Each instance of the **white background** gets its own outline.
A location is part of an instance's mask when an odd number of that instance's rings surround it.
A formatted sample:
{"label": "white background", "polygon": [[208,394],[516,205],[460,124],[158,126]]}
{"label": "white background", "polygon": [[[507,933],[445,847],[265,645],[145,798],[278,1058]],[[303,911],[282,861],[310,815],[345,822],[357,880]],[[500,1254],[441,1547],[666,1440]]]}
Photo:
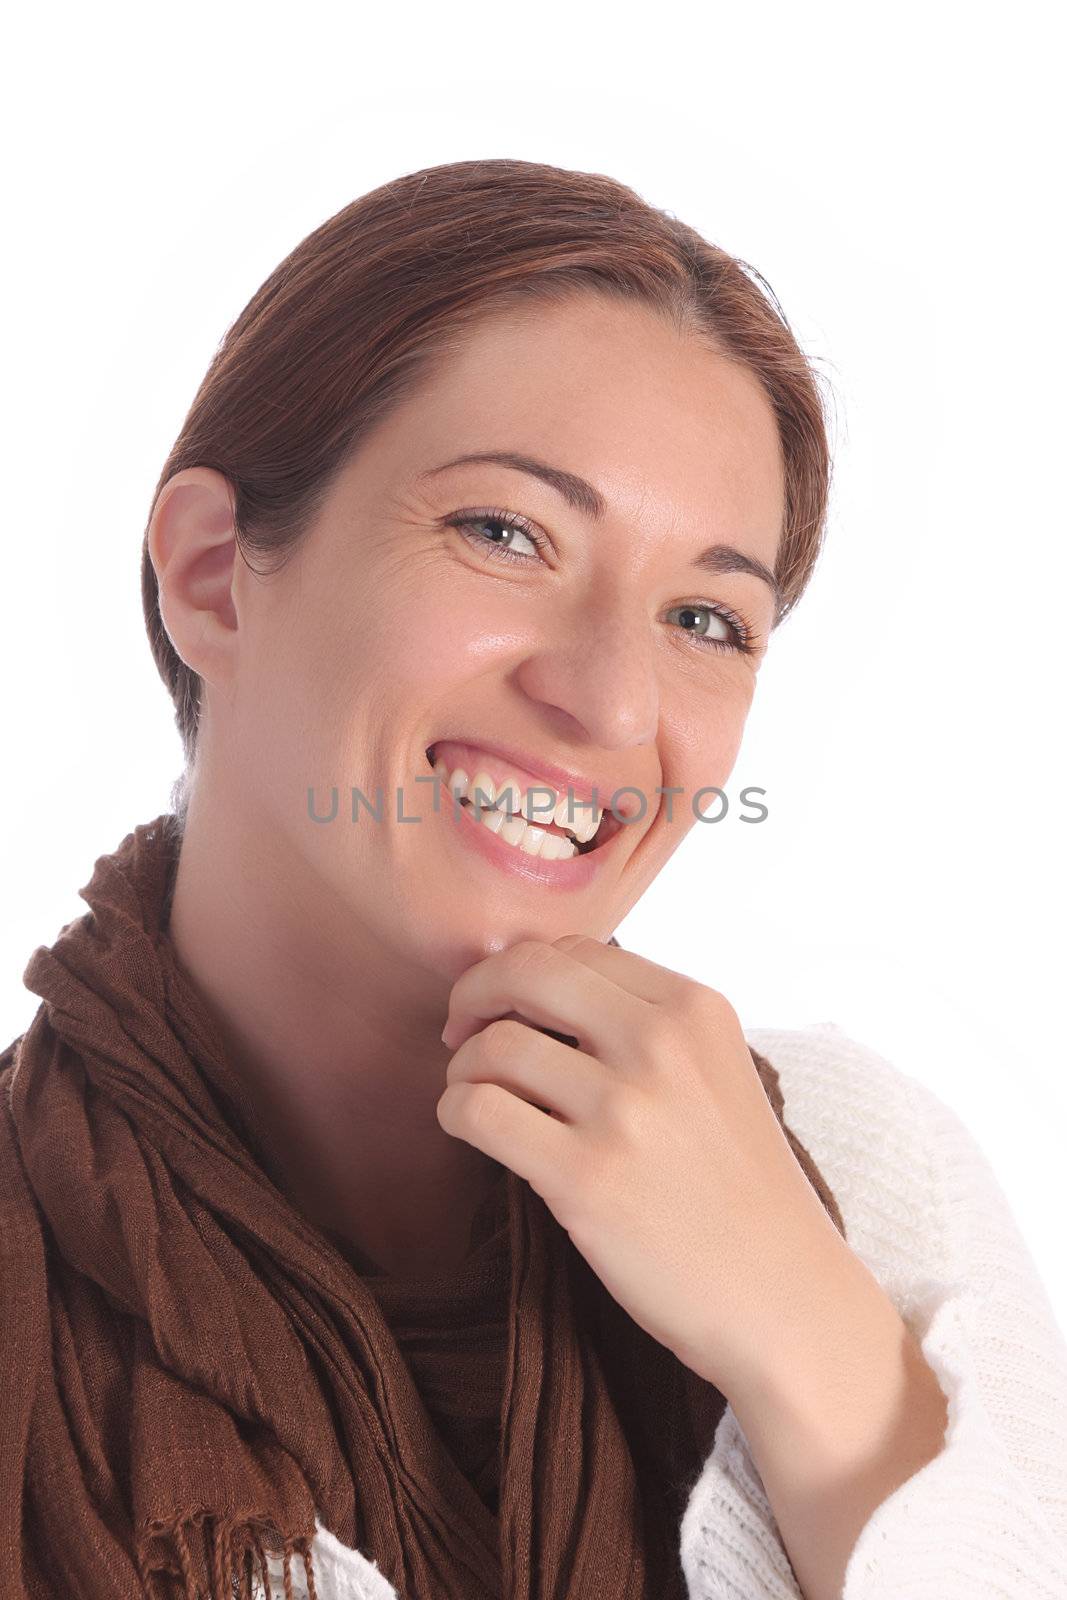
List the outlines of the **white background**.
{"label": "white background", "polygon": [[700,825],[618,932],[622,943],[724,991],[750,1027],[833,1020],[947,1098],[984,1146],[1029,1241],[1062,1323],[1067,1323],[1064,1051],[1060,754],[1063,687],[1064,502],[1063,131],[1052,6],[658,6],[641,11],[540,3],[534,6],[317,7],[250,5],[22,8],[3,52],[4,222],[3,746],[1,1023],[5,1042],[26,1026],[37,1002],[20,984],[28,954],[84,908],[75,891],[132,826],[164,809],[181,759],[169,701],[152,663],[141,619],[138,558],[152,487],[218,340],[262,280],[308,231],[369,187],[422,166],[477,156],[514,156],[611,174],[762,270],[835,390],[836,474],[828,546],[809,593],[774,642],[730,787],[766,787],[767,823]]}

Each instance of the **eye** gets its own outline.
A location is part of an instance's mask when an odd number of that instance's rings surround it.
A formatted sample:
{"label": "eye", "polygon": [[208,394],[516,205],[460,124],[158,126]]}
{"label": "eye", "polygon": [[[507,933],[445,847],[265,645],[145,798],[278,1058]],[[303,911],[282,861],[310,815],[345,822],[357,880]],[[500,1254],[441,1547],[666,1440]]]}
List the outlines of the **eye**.
{"label": "eye", "polygon": [[[485,550],[488,558],[530,563],[539,560],[541,550],[552,547],[548,536],[524,515],[502,508],[467,511],[443,519],[441,526],[456,528],[472,545]],[[724,605],[695,602],[671,608],[679,615],[682,628],[699,648],[749,655],[757,654],[758,642],[754,629],[738,614]],[[524,542],[530,547],[529,551],[518,548]]]}
{"label": "eye", "polygon": [[746,621],[735,612],[723,605],[714,606],[707,603],[691,603],[672,608],[672,612],[677,614],[683,630],[689,634],[698,646],[723,651],[734,651],[747,655],[756,654],[756,643],[754,631]]}
{"label": "eye", "polygon": [[[463,512],[447,519],[444,526],[455,527],[473,544],[483,547],[494,556],[509,560],[530,561],[538,558],[539,551],[550,543],[547,538],[531,521],[520,514],[503,509]],[[530,552],[516,547],[524,542],[532,548]],[[477,530],[482,529],[492,530],[488,536]]]}

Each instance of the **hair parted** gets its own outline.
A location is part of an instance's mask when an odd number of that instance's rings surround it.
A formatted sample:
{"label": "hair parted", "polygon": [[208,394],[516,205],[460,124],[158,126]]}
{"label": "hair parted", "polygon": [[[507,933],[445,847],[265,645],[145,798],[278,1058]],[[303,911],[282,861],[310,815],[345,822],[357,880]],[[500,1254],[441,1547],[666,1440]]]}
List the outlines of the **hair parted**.
{"label": "hair parted", "polygon": [[[820,374],[801,349],[774,294],[760,273],[611,177],[517,159],[463,160],[410,172],[356,199],[309,234],[273,271],[227,330],[208,368],[158,480],[145,530],[141,574],[143,609],[154,659],[173,700],[187,764],[196,756],[200,679],[177,655],[162,623],[147,534],[160,493],[173,474],[193,466],[210,466],[225,475],[233,487],[235,538],[245,560],[275,571],[315,520],[335,480],[372,428],[445,360],[479,316],[525,301],[555,302],[590,290],[656,308],[677,326],[750,369],[762,384],[776,414],[785,472],[786,510],[775,573],[784,595],[776,623],[793,608],[807,584],[824,540],[832,459]],[[175,803],[184,808],[184,780],[178,780]]]}

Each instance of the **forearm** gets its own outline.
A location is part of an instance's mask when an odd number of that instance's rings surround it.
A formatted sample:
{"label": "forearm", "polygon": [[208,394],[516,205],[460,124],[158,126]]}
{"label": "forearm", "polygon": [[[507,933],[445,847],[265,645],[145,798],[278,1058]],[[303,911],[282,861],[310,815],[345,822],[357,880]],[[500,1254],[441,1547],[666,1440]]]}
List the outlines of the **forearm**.
{"label": "forearm", "polygon": [[731,1386],[728,1398],[742,1428],[805,1600],[840,1600],[848,1558],[865,1523],[888,1496],[942,1450],[947,1419],[946,1400],[915,1339],[882,1287],[844,1243],[807,1281],[812,1286],[775,1319],[774,1353]]}

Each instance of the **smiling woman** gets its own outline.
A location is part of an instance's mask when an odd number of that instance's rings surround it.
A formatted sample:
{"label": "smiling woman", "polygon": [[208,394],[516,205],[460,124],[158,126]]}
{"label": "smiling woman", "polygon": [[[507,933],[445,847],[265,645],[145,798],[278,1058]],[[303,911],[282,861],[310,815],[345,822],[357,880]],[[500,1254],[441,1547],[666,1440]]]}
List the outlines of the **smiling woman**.
{"label": "smiling woman", "polygon": [[[745,1035],[727,997],[619,946],[613,932],[695,825],[695,797],[729,778],[772,634],[808,585],[824,529],[831,463],[818,378],[761,275],[612,179],[514,159],[430,167],[381,186],[321,225],[271,275],[228,329],[156,485],[141,555],[144,613],[156,665],[172,696],[186,760],[167,813],[135,826],[82,890],[90,911],[32,954],[24,979],[43,1004],[0,1061],[0,1383],[8,1426],[0,1525],[5,1597],[298,1595],[448,1600],[974,1597],[1067,1593],[1067,1350],[999,1189],[957,1119],[917,1083],[830,1028]],[[312,797],[337,787],[398,797],[352,826]]]}

